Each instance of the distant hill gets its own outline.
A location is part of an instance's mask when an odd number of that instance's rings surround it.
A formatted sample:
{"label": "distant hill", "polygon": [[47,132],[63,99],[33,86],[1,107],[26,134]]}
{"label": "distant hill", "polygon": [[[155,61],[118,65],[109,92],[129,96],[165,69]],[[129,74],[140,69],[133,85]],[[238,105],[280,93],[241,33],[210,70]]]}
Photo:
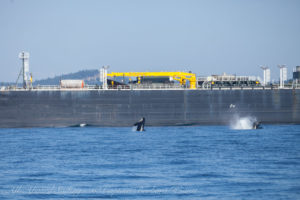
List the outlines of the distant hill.
{"label": "distant hill", "polygon": [[32,83],[35,85],[59,85],[60,81],[60,80],[69,79],[75,79],[84,80],[86,84],[94,85],[97,84],[99,85],[100,84],[99,75],[99,70],[83,70],[76,72],[53,77],[54,78],[50,78],[39,80],[37,80]]}
{"label": "distant hill", "polygon": [[[58,76],[57,76],[50,78],[38,80],[34,80],[33,84],[34,86],[39,85],[58,85],[60,84],[60,80],[73,79],[84,80],[85,84],[92,85],[99,85],[101,84],[99,70],[82,70],[77,72],[65,74]],[[0,82],[0,87],[3,86],[11,86],[17,84],[14,82]],[[18,87],[22,87],[22,76],[19,80],[18,85]],[[115,79],[118,80],[118,77]]]}

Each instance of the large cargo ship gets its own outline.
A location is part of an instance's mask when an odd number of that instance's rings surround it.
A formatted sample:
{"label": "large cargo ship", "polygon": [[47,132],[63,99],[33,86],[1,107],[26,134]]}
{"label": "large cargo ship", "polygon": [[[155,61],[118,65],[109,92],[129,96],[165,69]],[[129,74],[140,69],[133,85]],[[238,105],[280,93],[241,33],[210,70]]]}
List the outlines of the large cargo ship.
{"label": "large cargo ship", "polygon": [[[261,84],[258,80],[251,80],[244,77],[232,77],[227,75],[210,77],[205,79],[197,78],[193,73],[179,72],[126,72],[108,74],[106,68],[101,69],[102,86],[85,85],[81,80],[63,81],[58,86],[32,86],[27,74],[26,62],[23,67],[23,88],[13,87],[2,87],[0,91],[0,127],[64,127],[84,124],[94,126],[131,126],[142,117],[146,117],[146,125],[151,126],[196,125],[228,125],[235,117],[252,117],[265,124],[300,124],[300,89],[294,84],[289,86]],[[117,77],[128,78],[127,82],[117,80]],[[294,77],[297,82],[299,77]],[[295,76],[299,75],[297,70]],[[132,80],[135,75],[136,79]]]}

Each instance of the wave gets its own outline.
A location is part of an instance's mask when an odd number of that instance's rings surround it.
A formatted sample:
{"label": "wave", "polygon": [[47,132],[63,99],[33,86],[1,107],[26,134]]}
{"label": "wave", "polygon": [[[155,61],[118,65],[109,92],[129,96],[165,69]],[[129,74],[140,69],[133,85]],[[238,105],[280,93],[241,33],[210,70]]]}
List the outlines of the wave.
{"label": "wave", "polygon": [[89,127],[93,126],[93,125],[82,123],[81,124],[77,124],[69,126],[70,127],[82,127],[80,128],[85,127]]}

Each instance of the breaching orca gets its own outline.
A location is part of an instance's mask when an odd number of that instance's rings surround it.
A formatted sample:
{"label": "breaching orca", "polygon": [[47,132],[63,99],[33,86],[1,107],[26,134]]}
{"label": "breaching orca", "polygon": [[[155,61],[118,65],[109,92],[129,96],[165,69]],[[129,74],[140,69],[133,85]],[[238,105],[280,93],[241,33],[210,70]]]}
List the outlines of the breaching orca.
{"label": "breaching orca", "polygon": [[253,125],[253,129],[262,129],[261,122],[254,122]]}
{"label": "breaching orca", "polygon": [[138,126],[137,127],[136,131],[145,131],[144,127],[145,125],[145,118],[144,117],[139,120],[139,121],[134,124],[134,126]]}

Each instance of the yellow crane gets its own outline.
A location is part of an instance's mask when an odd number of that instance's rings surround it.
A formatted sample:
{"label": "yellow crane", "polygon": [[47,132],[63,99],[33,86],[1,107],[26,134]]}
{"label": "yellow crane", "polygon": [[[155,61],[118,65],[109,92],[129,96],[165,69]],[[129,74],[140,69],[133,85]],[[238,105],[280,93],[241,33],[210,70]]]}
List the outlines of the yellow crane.
{"label": "yellow crane", "polygon": [[108,73],[107,76],[112,77],[137,77],[138,81],[138,83],[140,83],[141,77],[171,77],[175,80],[179,81],[181,85],[186,85],[186,81],[188,80],[190,85],[189,89],[196,89],[196,75],[192,73],[182,72],[110,72],[112,73]]}

